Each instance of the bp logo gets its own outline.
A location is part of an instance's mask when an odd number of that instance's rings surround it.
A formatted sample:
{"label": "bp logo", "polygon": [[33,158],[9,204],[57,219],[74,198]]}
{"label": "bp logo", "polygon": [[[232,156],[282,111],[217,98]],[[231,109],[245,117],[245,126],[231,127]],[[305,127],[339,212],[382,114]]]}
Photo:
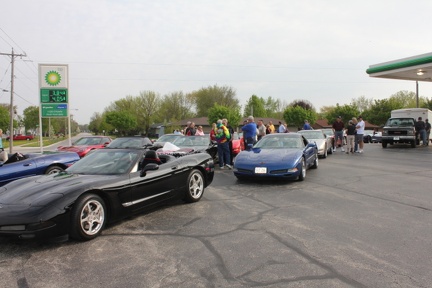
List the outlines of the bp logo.
{"label": "bp logo", "polygon": [[61,81],[61,76],[58,72],[54,71],[50,71],[45,75],[45,79],[46,83],[50,85],[51,86],[57,86]]}

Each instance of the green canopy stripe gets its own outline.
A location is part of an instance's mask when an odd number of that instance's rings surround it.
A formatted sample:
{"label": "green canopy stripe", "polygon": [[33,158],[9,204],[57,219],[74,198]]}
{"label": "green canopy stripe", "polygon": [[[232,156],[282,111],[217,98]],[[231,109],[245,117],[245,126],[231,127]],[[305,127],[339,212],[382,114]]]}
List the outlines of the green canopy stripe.
{"label": "green canopy stripe", "polygon": [[371,74],[381,72],[398,69],[405,68],[406,68],[419,65],[432,63],[432,56],[429,56],[420,58],[414,59],[412,59],[395,63],[388,64],[380,66],[373,67],[366,70],[366,74]]}

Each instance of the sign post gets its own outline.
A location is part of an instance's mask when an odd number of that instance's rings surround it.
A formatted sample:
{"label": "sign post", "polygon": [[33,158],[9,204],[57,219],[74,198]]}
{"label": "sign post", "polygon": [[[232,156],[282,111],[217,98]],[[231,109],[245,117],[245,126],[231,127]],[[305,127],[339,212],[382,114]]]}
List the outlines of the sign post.
{"label": "sign post", "polygon": [[40,97],[39,122],[40,144],[41,152],[43,152],[43,139],[42,118],[63,118],[67,117],[69,120],[68,135],[69,133],[69,145],[71,145],[71,133],[69,109],[69,93],[68,89],[69,84],[68,77],[68,65],[64,64],[39,64],[39,79]]}

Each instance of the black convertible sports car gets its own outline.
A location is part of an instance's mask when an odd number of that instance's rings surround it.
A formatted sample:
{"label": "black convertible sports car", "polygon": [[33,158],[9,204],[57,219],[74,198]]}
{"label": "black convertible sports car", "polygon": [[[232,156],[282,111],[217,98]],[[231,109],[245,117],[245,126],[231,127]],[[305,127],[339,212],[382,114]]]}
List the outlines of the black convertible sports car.
{"label": "black convertible sports car", "polygon": [[98,236],[107,222],[111,222],[140,211],[175,197],[180,197],[189,202],[198,202],[203,195],[205,187],[212,183],[214,175],[214,162],[208,154],[202,153],[188,155],[178,158],[168,155],[157,155],[154,150],[132,149],[98,149],[80,160],[63,172],[52,175],[36,176],[14,181],[0,188],[0,235],[7,236],[16,236],[23,239],[29,239],[37,237],[52,237],[68,235],[77,240],[89,240]]}

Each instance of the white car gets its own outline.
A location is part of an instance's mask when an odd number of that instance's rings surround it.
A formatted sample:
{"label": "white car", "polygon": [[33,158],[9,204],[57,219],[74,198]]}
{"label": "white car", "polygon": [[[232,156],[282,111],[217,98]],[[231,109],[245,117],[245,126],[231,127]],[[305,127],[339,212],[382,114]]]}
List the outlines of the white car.
{"label": "white car", "polygon": [[332,138],[330,137],[326,137],[326,134],[321,130],[302,130],[297,132],[301,134],[310,142],[315,142],[317,146],[318,150],[318,156],[322,158],[326,158],[328,154],[332,154],[333,153],[332,146]]}

